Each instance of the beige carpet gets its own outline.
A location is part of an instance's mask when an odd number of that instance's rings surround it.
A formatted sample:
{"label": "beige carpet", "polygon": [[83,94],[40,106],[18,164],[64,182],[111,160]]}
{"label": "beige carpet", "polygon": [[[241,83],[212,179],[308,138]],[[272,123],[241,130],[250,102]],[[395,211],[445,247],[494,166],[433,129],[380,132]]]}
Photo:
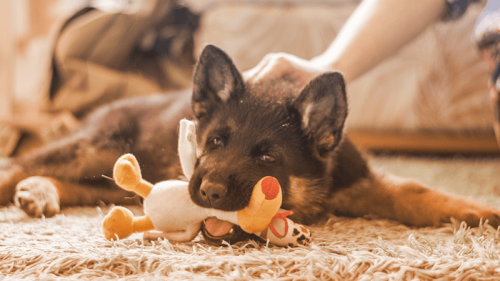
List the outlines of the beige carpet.
{"label": "beige carpet", "polygon": [[[0,208],[0,280],[30,279],[35,280],[85,280],[108,279],[143,280],[248,280],[257,279],[280,280],[496,280],[500,279],[500,233],[489,226],[469,230],[457,222],[440,228],[415,229],[384,220],[333,218],[324,226],[312,227],[314,239],[311,246],[294,248],[282,248],[256,244],[251,242],[229,247],[212,247],[201,241],[179,244],[171,244],[167,241],[143,242],[139,234],[115,243],[107,242],[101,234],[100,222],[107,208],[73,208],[64,210],[62,214],[50,219],[29,219],[20,211],[12,207]],[[500,158],[476,159],[467,158],[440,159],[377,157],[370,161],[376,166],[400,175],[418,177],[427,184],[458,193],[471,196],[500,208]]]}

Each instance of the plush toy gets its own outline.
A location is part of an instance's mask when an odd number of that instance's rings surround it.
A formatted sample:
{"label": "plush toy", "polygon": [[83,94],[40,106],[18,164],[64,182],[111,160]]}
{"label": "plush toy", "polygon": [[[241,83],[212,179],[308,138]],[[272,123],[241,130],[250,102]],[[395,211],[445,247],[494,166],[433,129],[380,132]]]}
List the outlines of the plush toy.
{"label": "plush toy", "polygon": [[[149,237],[157,236],[166,238],[172,241],[189,241],[196,237],[202,226],[212,230],[209,234],[215,237],[226,235],[233,223],[239,225],[243,231],[254,234],[277,245],[284,246],[294,246],[300,244],[307,244],[310,240],[310,232],[302,226],[294,223],[285,217],[291,213],[280,209],[282,198],[281,187],[276,179],[272,177],[263,177],[254,187],[248,207],[236,212],[230,212],[200,207],[191,200],[188,190],[188,182],[177,180],[164,181],[153,185],[142,178],[138,162],[132,154],[125,154],[116,161],[113,174],[116,183],[125,190],[133,191],[144,198],[144,206],[145,216],[135,218],[130,210],[122,207],[114,207],[103,220],[103,231],[106,239],[123,239],[136,232],[146,232]],[[181,119],[179,142],[179,154],[183,171],[188,179],[192,176],[196,159],[196,138],[194,122]],[[157,230],[156,235],[148,231]]]}

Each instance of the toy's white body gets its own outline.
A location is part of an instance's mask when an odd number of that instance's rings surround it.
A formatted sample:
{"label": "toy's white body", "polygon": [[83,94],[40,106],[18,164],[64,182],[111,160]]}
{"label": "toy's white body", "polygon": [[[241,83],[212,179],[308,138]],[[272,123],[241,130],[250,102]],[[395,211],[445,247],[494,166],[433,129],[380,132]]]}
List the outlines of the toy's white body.
{"label": "toy's white body", "polygon": [[187,181],[173,180],[158,182],[144,201],[144,209],[145,213],[151,220],[156,230],[164,232],[168,238],[168,232],[174,232],[170,235],[175,235],[176,241],[190,241],[197,235],[201,227],[202,221],[210,217],[217,217],[218,219],[228,221],[238,225],[237,212],[227,212],[213,209],[203,208],[193,203],[188,191],[188,185]]}
{"label": "toy's white body", "polygon": [[[127,190],[138,192],[144,199],[144,210],[146,216],[136,219],[130,211],[122,207],[114,207],[103,221],[104,234],[108,240],[127,237],[135,231],[144,232],[144,239],[155,239],[160,237],[179,242],[190,241],[196,237],[200,230],[204,220],[214,217],[220,221],[212,220],[204,226],[212,229],[214,235],[222,235],[232,227],[230,223],[239,225],[244,231],[251,232],[275,244],[285,246],[293,246],[301,244],[310,238],[310,234],[306,229],[299,241],[300,226],[283,216],[277,215],[282,198],[280,186],[276,179],[271,177],[264,177],[255,186],[251,197],[256,200],[250,202],[248,207],[240,211],[229,212],[197,206],[192,200],[189,193],[189,182],[179,180],[171,180],[160,182],[154,185],[143,180],[138,163],[134,156],[130,154],[125,154],[118,160],[113,173],[118,185]],[[194,122],[181,120],[180,124],[179,145],[178,149],[183,171],[186,177],[190,179],[193,173],[196,160],[196,135]],[[146,232],[154,228],[156,231]]]}

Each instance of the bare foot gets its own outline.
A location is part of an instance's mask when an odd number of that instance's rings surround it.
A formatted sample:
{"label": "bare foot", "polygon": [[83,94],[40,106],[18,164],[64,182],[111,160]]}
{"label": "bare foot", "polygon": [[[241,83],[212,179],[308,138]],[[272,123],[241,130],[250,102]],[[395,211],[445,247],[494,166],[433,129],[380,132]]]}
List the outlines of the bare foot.
{"label": "bare foot", "polygon": [[50,217],[60,212],[60,204],[58,191],[55,185],[49,178],[37,176],[33,176],[23,180],[17,184],[14,199],[15,205],[25,211],[29,215],[33,217],[39,217],[43,216]]}

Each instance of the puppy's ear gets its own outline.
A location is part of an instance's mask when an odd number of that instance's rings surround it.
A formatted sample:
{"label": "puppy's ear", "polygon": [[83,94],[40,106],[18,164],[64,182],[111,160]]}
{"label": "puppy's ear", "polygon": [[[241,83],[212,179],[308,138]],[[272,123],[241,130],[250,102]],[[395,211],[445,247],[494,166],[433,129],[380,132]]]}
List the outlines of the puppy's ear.
{"label": "puppy's ear", "polygon": [[313,153],[322,158],[326,158],[341,140],[344,124],[348,110],[345,83],[342,74],[338,72],[333,72],[321,75],[313,80],[304,88],[295,102],[295,108],[300,112],[302,124],[301,125],[303,130],[308,137]]}
{"label": "puppy's ear", "polygon": [[211,113],[218,105],[227,101],[231,96],[243,91],[245,87],[242,77],[227,54],[217,47],[213,45],[207,45],[202,52],[194,76],[194,80],[192,100],[192,107],[194,114],[198,119]]}

